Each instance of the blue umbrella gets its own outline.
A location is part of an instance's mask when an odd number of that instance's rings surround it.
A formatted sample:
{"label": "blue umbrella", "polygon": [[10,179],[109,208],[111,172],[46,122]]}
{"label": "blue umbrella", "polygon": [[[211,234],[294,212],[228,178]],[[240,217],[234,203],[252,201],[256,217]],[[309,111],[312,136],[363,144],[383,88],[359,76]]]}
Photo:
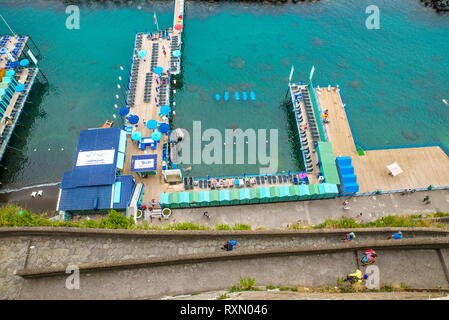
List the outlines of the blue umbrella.
{"label": "blue umbrella", "polygon": [[148,53],[144,50],[140,50],[139,52],[138,50],[138,56],[141,57],[145,57],[147,54]]}
{"label": "blue umbrella", "polygon": [[13,70],[9,70],[6,72],[6,76],[10,77],[15,75],[16,72]]}
{"label": "blue umbrella", "polygon": [[164,106],[161,106],[160,110],[160,114],[163,115],[168,115],[171,111],[171,110],[170,106],[166,105],[162,105]]}
{"label": "blue umbrella", "polygon": [[162,133],[167,133],[170,129],[170,125],[166,123],[162,123],[162,125],[161,123],[158,130]]}
{"label": "blue umbrella", "polygon": [[3,47],[1,48],[0,49],[0,54],[4,54],[8,52],[8,48],[7,47]]}
{"label": "blue umbrella", "polygon": [[119,114],[120,116],[124,116],[126,115],[130,112],[130,108],[128,107],[123,107],[119,110]]}
{"label": "blue umbrella", "polygon": [[129,123],[132,124],[137,124],[139,121],[139,117],[136,115],[131,115],[128,119]]}
{"label": "blue umbrella", "polygon": [[151,136],[151,138],[155,141],[160,141],[162,137],[162,133],[158,131],[154,131]]}
{"label": "blue umbrella", "polygon": [[149,120],[146,125],[147,125],[147,128],[151,130],[153,130],[157,127],[158,123],[156,120]]}
{"label": "blue umbrella", "polygon": [[175,52],[174,50],[172,54],[173,56],[174,57],[180,57],[181,55],[181,51],[179,50],[175,50]]}
{"label": "blue umbrella", "polygon": [[131,138],[133,141],[137,141],[141,140],[142,136],[142,133],[139,131],[134,131],[131,136]]}
{"label": "blue umbrella", "polygon": [[13,62],[9,65],[13,68],[15,68],[19,66],[20,64],[20,62],[19,61],[15,61]]}
{"label": "blue umbrella", "polygon": [[25,85],[21,84],[19,84],[15,87],[15,91],[18,92],[23,92],[25,89]]}
{"label": "blue umbrella", "polygon": [[162,74],[163,70],[163,68],[158,66],[154,68],[153,71],[154,73],[158,74]]}
{"label": "blue umbrella", "polygon": [[26,67],[25,66],[29,65],[29,60],[28,59],[24,59],[20,61],[20,66]]}

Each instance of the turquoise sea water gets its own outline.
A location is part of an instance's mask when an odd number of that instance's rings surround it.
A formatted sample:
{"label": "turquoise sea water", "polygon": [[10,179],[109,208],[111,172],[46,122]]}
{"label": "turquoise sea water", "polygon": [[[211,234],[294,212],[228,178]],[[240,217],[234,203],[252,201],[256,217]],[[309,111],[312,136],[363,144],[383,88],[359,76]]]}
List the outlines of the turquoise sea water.
{"label": "turquoise sea water", "polygon": [[[339,83],[357,136],[366,147],[435,143],[441,142],[449,146],[449,108],[440,101],[444,98],[449,99],[449,16],[440,16],[417,1],[402,0],[398,1],[377,0],[381,15],[381,30],[367,30],[365,26],[365,9],[372,1],[330,0],[312,4],[307,3],[272,6],[244,3],[223,3],[215,4],[187,2],[187,20],[184,39],[183,86],[175,95],[176,107],[176,126],[191,129],[193,120],[201,120],[203,128],[279,129],[279,171],[299,169],[287,124],[288,120],[281,103],[285,95],[291,64],[295,66],[294,81],[305,80],[313,64],[316,68],[314,84]],[[171,26],[173,6],[171,2],[125,6],[96,4],[81,7],[81,30],[65,29],[65,7],[59,1],[0,1],[0,10],[17,33],[29,34],[37,44],[43,56],[40,66],[49,80],[49,87],[41,101],[29,106],[12,145],[21,151],[11,149],[2,162],[9,168],[1,173],[1,182],[8,187],[58,181],[64,171],[71,168],[79,129],[99,126],[107,119],[112,119],[119,75],[125,76],[128,72],[119,70],[120,65],[129,68],[135,31],[154,31],[152,12],[156,9],[160,27]],[[243,166],[193,165],[192,175],[227,175],[257,172],[257,166]],[[257,102],[231,101],[236,90],[257,92]],[[217,103],[213,96],[226,90],[231,93],[231,100]],[[6,34],[6,27],[0,24],[0,31]]]}

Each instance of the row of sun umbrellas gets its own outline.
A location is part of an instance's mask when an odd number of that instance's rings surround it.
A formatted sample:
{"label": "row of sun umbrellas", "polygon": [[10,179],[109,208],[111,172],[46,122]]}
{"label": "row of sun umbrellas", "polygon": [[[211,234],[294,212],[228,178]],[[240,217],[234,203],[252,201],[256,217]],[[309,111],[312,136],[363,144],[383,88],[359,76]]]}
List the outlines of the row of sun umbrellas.
{"label": "row of sun umbrellas", "polygon": [[[172,110],[170,106],[168,105],[162,105],[158,114],[164,116],[168,116]],[[129,114],[130,110],[130,108],[128,107],[122,107],[119,111],[119,115],[121,116],[125,116]],[[128,121],[132,124],[137,124],[139,120],[139,117],[136,115],[130,115],[130,118],[129,116]],[[152,120],[155,121],[157,120]],[[151,129],[153,128],[148,128]]]}

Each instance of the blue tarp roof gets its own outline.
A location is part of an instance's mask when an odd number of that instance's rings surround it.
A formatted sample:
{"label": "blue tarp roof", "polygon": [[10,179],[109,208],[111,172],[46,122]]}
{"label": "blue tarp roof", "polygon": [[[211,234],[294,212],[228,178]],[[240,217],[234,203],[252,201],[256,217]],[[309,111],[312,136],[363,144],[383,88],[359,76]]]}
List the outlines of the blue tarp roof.
{"label": "blue tarp roof", "polygon": [[[75,153],[74,167],[71,172],[65,172],[62,180],[61,187],[62,189],[91,186],[112,185],[115,181],[115,175],[117,158],[117,154],[119,147],[121,131],[119,128],[100,128],[96,129],[82,130],[80,134],[76,154]],[[77,159],[80,152],[102,150],[115,150],[113,164],[76,166]]]}
{"label": "blue tarp roof", "polygon": [[135,172],[156,171],[157,165],[157,154],[149,154],[147,155],[136,155],[132,156],[131,161],[131,172]]}
{"label": "blue tarp roof", "polygon": [[126,176],[121,176],[117,177],[117,181],[121,182],[121,191],[120,202],[118,203],[114,203],[113,205],[114,209],[121,209],[126,208],[129,204],[131,200],[134,189],[135,184],[132,176],[130,175],[124,175]]}
{"label": "blue tarp roof", "polygon": [[107,185],[105,186],[92,186],[75,188],[67,189],[62,189],[60,199],[59,210],[65,211],[69,210],[84,210],[105,209],[109,209],[111,206],[111,199],[112,185]]}
{"label": "blue tarp roof", "polygon": [[[112,186],[112,185],[94,186],[90,186],[66,189],[62,189],[59,206],[58,210],[67,211],[78,210],[111,209]],[[113,203],[113,209],[123,209],[128,206],[131,199],[135,184],[132,175],[126,175],[124,176],[118,176],[114,182],[121,182],[120,203]]]}

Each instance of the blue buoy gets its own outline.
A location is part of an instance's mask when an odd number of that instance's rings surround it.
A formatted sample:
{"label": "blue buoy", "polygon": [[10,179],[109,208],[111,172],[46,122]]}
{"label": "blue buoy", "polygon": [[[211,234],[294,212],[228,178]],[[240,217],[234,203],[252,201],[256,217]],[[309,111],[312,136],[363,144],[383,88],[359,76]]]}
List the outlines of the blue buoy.
{"label": "blue buoy", "polygon": [[239,101],[240,99],[240,97],[239,92],[235,92],[235,100]]}
{"label": "blue buoy", "polygon": [[250,94],[251,101],[252,99],[253,101],[256,100],[256,96],[255,92],[251,91]]}
{"label": "blue buoy", "polygon": [[242,92],[242,97],[244,101],[246,101],[248,97],[247,96],[247,92]]}
{"label": "blue buoy", "polygon": [[229,100],[229,92],[226,91],[224,94],[224,100],[227,101]]}
{"label": "blue buoy", "polygon": [[220,94],[217,93],[215,96],[216,101],[220,101],[221,97]]}

